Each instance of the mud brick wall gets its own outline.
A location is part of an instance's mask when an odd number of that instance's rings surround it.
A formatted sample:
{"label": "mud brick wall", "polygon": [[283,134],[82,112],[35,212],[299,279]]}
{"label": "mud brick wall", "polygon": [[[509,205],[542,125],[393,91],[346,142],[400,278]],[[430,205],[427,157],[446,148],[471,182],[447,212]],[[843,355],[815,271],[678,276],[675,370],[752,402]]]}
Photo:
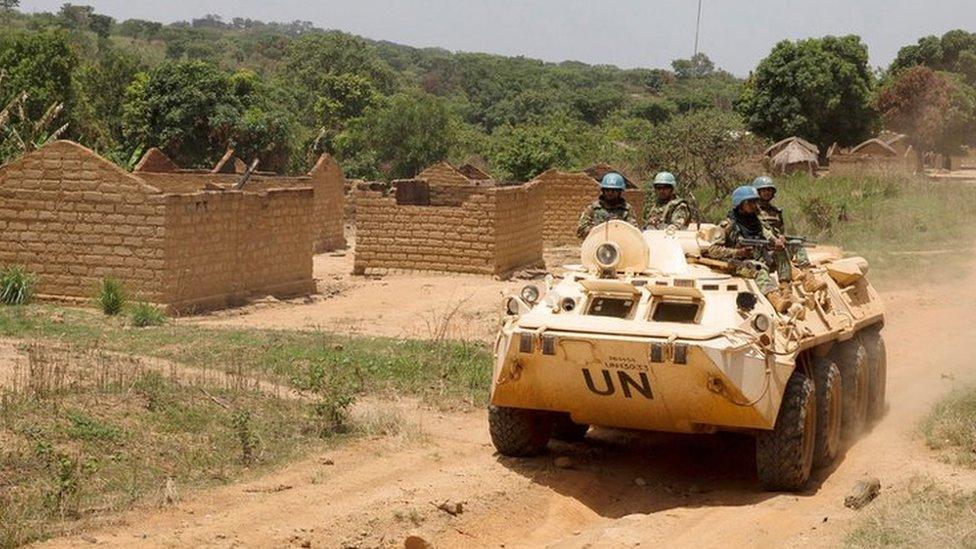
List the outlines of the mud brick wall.
{"label": "mud brick wall", "polygon": [[494,256],[496,274],[509,273],[521,267],[542,264],[543,240],[543,226],[544,188],[536,182],[514,187],[498,187],[489,194],[494,198]]}
{"label": "mud brick wall", "polygon": [[256,293],[272,294],[282,298],[314,292],[311,251],[313,236],[310,220],[314,214],[310,188],[299,189],[280,189],[259,193],[232,191],[205,192],[166,196],[166,272],[168,302],[177,310],[216,308],[232,305]]}
{"label": "mud brick wall", "polygon": [[472,194],[460,206],[441,206],[397,205],[395,198],[378,191],[360,190],[357,199],[357,241],[354,272],[361,275],[392,270],[424,270],[499,275],[505,275],[521,266],[541,263],[541,192],[534,186],[530,188],[491,188]]}
{"label": "mud brick wall", "polygon": [[[536,180],[543,189],[544,200],[543,217],[543,238],[546,246],[565,244],[574,244],[579,242],[576,231],[580,215],[584,208],[599,197],[599,185],[593,178],[582,172],[570,173],[557,170],[549,170],[537,176]],[[624,195],[638,218],[642,215],[644,203],[644,193],[638,189],[627,189]]]}
{"label": "mud brick wall", "polygon": [[[247,191],[266,191],[277,189],[309,188],[313,189],[314,214],[310,220],[314,229],[314,249],[317,253],[345,247],[344,225],[345,195],[345,179],[341,169],[331,156],[323,154],[308,175],[295,177],[261,174],[252,175],[243,188]],[[240,175],[193,170],[179,170],[174,172],[158,173],[135,172],[137,176],[166,193],[191,193],[211,188],[230,188],[240,179]]]}
{"label": "mud brick wall", "polygon": [[461,172],[446,162],[439,162],[430,166],[415,176],[416,179],[425,179],[432,187],[439,186],[465,186],[469,184],[469,179]]}
{"label": "mud brick wall", "polygon": [[829,171],[830,175],[856,177],[868,175],[874,176],[905,175],[912,175],[915,170],[915,162],[914,155],[909,155],[905,157],[899,157],[888,158],[854,155],[844,155],[836,154],[830,157]]}
{"label": "mud brick wall", "polygon": [[90,150],[68,141],[57,141],[0,168],[0,265],[22,265],[38,276],[38,292],[43,296],[92,299],[103,277],[114,277],[123,283],[132,297],[166,305],[171,312],[225,306],[252,294],[290,296],[313,292],[312,257],[314,203],[312,189],[307,187],[261,193],[219,190],[186,194],[165,194],[136,175],[129,174]]}
{"label": "mud brick wall", "polygon": [[147,300],[159,302],[164,299],[164,258],[163,253],[165,206],[157,191],[84,147],[60,140],[0,168],[0,266],[21,265],[37,275],[37,291],[41,295],[92,298],[104,277],[112,277],[122,281],[131,293]]}

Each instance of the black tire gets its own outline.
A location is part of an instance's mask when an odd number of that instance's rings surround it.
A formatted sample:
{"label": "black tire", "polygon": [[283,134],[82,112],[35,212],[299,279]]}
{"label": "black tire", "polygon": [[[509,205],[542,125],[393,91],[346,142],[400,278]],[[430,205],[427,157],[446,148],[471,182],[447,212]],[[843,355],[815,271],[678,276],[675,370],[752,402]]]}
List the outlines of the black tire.
{"label": "black tire", "polygon": [[867,422],[868,408],[869,373],[867,357],[867,353],[859,338],[854,338],[837,346],[832,354],[833,359],[839,367],[842,379],[843,395],[843,437],[846,442],[851,442],[862,433]]}
{"label": "black tire", "polygon": [[881,419],[885,412],[886,406],[886,395],[887,359],[885,342],[878,329],[870,329],[862,333],[861,339],[867,354],[867,361],[869,368],[868,413],[868,419],[873,422]]}
{"label": "black tire", "polygon": [[813,371],[816,390],[817,414],[817,430],[814,455],[814,468],[820,468],[831,467],[839,455],[842,447],[843,388],[840,370],[834,362],[827,358],[818,358],[814,360]]}
{"label": "black tire", "polygon": [[772,491],[797,491],[803,489],[809,480],[813,462],[816,439],[816,392],[814,382],[799,370],[795,370],[787,383],[774,429],[759,433],[756,442],[756,459],[759,482],[764,489]]}
{"label": "black tire", "polygon": [[556,415],[553,421],[552,438],[567,442],[575,442],[583,440],[589,429],[589,425],[576,423],[571,418],[568,413],[561,413]]}
{"label": "black tire", "polygon": [[542,452],[547,446],[552,429],[553,422],[550,413],[540,411],[493,406],[489,406],[489,428],[491,439],[498,452],[506,456],[519,457],[536,455]]}

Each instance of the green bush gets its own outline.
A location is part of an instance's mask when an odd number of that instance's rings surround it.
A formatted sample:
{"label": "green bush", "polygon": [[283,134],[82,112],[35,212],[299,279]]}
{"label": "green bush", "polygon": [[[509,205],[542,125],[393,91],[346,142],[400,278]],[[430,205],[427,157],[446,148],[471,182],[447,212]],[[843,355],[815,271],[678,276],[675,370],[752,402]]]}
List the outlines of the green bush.
{"label": "green bush", "polygon": [[165,315],[160,309],[153,305],[145,302],[138,302],[131,308],[130,319],[133,326],[139,327],[158,326],[163,324],[165,320]]}
{"label": "green bush", "polygon": [[8,305],[22,305],[30,302],[33,296],[36,283],[36,278],[34,274],[26,271],[22,266],[10,266],[0,271],[0,303]]}
{"label": "green bush", "polygon": [[121,282],[112,278],[104,278],[102,282],[100,290],[96,298],[96,302],[104,314],[110,316],[114,316],[121,312],[126,304],[127,298],[124,288]]}

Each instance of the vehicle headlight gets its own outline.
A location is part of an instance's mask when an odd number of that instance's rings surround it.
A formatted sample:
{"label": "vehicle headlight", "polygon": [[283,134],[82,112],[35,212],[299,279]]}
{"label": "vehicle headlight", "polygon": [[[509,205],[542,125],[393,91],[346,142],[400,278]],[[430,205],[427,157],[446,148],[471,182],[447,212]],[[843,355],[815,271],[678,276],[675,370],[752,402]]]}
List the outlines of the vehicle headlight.
{"label": "vehicle headlight", "polygon": [[568,312],[575,310],[577,304],[575,299],[571,297],[564,297],[560,303],[560,307],[563,311]]}
{"label": "vehicle headlight", "polygon": [[771,325],[771,319],[767,315],[759,313],[753,318],[752,323],[753,328],[759,332],[767,332]]}
{"label": "vehicle headlight", "polygon": [[539,289],[535,286],[531,284],[529,284],[522,288],[520,294],[521,298],[529,305],[533,305],[538,302],[540,295]]}
{"label": "vehicle headlight", "polygon": [[612,269],[618,264],[620,257],[619,247],[616,244],[607,242],[598,246],[595,253],[596,260],[600,267],[607,270]]}
{"label": "vehicle headlight", "polygon": [[507,314],[511,315],[515,315],[519,314],[520,309],[519,304],[517,299],[513,297],[509,297],[506,302],[506,308]]}

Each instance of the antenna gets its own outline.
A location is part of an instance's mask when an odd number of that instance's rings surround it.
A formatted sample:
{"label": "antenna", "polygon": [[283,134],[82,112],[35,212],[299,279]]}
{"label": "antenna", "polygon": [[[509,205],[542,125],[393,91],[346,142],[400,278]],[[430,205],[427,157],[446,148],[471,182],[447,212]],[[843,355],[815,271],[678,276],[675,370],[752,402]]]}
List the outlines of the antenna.
{"label": "antenna", "polygon": [[694,55],[697,56],[699,49],[699,35],[701,18],[702,6],[702,0],[698,0],[698,7],[695,36]]}

